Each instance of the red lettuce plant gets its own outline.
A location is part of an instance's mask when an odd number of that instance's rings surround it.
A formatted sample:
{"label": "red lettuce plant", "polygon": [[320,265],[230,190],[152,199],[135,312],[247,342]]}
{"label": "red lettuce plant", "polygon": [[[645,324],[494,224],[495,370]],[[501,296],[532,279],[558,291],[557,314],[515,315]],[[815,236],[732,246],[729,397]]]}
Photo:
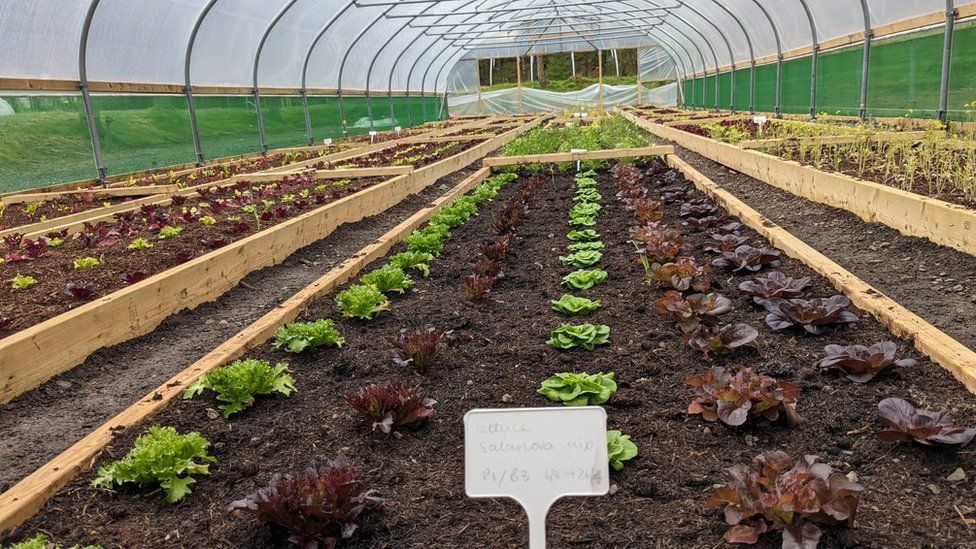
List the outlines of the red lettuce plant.
{"label": "red lettuce plant", "polygon": [[23,241],[25,234],[21,233],[13,233],[3,236],[3,240],[6,247],[11,251],[15,251],[19,250]]}
{"label": "red lettuce plant", "polygon": [[2,316],[4,317],[0,317],[0,330],[4,330],[10,327],[14,323],[14,319],[10,317]]}
{"label": "red lettuce plant", "polygon": [[699,292],[707,291],[710,284],[705,276],[711,269],[707,266],[699,266],[693,257],[679,257],[674,262],[662,264],[658,263],[649,264],[647,260],[643,261],[645,273],[645,279],[651,284],[658,288],[669,286],[676,290],[685,291],[692,289]]}
{"label": "red lettuce plant", "polygon": [[471,299],[476,301],[484,298],[491,290],[498,280],[497,277],[482,276],[477,274],[473,274],[466,277],[462,281],[462,288],[468,295]]}
{"label": "red lettuce plant", "polygon": [[127,273],[121,275],[121,279],[125,284],[130,285],[137,283],[149,277],[148,273],[144,271],[133,271],[135,272]]}
{"label": "red lettuce plant", "polygon": [[798,458],[794,464],[786,453],[776,450],[760,454],[749,464],[738,464],[725,471],[731,480],[727,484],[716,489],[705,505],[710,508],[724,507],[725,522],[732,527],[725,533],[725,540],[731,543],[755,544],[762,533],[780,530],[783,536],[782,548],[787,549],[815,549],[822,534],[820,526],[852,525],[859,502],[858,494],[863,488],[815,456],[809,455]]}
{"label": "red lettuce plant", "polygon": [[434,399],[427,397],[426,393],[421,387],[412,385],[408,380],[399,382],[387,382],[380,384],[370,384],[353,393],[346,395],[345,400],[365,417],[370,420],[374,431],[378,429],[388,435],[392,430],[434,415],[433,406],[437,403]]}
{"label": "red lettuce plant", "polygon": [[883,400],[878,405],[880,418],[887,428],[877,433],[878,438],[887,442],[914,441],[922,445],[943,447],[956,446],[965,446],[976,437],[976,428],[956,427],[950,414],[945,410],[918,409],[903,399],[891,397]]}
{"label": "red lettuce plant", "polygon": [[685,383],[696,388],[696,397],[688,407],[687,414],[701,414],[706,421],[721,421],[729,426],[736,427],[743,425],[750,419],[762,417],[770,421],[777,421],[782,411],[786,416],[788,425],[793,428],[803,421],[794,409],[800,392],[798,387],[790,383],[756,373],[753,369],[738,365],[738,372],[732,373],[721,367],[713,367],[704,374],[686,379]]}
{"label": "red lettuce plant", "polygon": [[726,268],[736,272],[744,271],[757,272],[766,267],[778,268],[781,263],[781,253],[777,250],[770,248],[758,248],[748,245],[738,246],[734,251],[722,252],[721,256],[713,261],[713,265]]}
{"label": "red lettuce plant", "polygon": [[636,247],[639,254],[646,256],[653,262],[667,263],[686,252],[688,248],[680,232],[657,223],[653,223],[632,228],[630,232],[630,238]]}
{"label": "red lettuce plant", "polygon": [[429,370],[438,351],[441,340],[450,332],[430,327],[423,329],[418,329],[411,332],[402,332],[395,336],[386,338],[392,347],[393,361],[400,366],[410,365],[417,371],[423,373]]}
{"label": "red lettuce plant", "polygon": [[715,233],[721,235],[733,234],[737,236],[739,235],[739,232],[742,228],[742,224],[737,222],[733,222],[722,226],[715,229]]}
{"label": "red lettuce plant", "polygon": [[685,298],[678,292],[673,290],[665,292],[663,297],[655,301],[661,313],[670,313],[675,316],[682,331],[686,333],[694,331],[703,323],[711,323],[721,315],[733,310],[732,301],[719,293],[699,294],[694,294]]}
{"label": "red lettuce plant", "polygon": [[707,251],[719,254],[726,252],[733,251],[740,246],[747,244],[750,238],[732,234],[724,234],[714,233],[710,235],[710,239],[704,248]]}
{"label": "red lettuce plant", "polygon": [[772,271],[766,276],[743,282],[738,286],[741,295],[752,296],[757,303],[763,299],[776,298],[790,299],[800,296],[812,283],[810,276],[797,279],[787,276],[779,271]]}
{"label": "red lettuce plant", "polygon": [[720,210],[707,199],[698,199],[684,203],[680,206],[679,217],[686,217],[703,218],[711,216],[717,216]]}
{"label": "red lettuce plant", "polygon": [[369,486],[369,482],[360,479],[358,473],[350,464],[344,455],[339,455],[335,460],[315,459],[303,473],[284,475],[274,474],[267,487],[259,489],[243,499],[232,502],[228,510],[252,513],[259,522],[278,524],[291,532],[288,541],[305,549],[315,549],[322,545],[328,549],[334,548],[340,540],[350,538],[358,528],[357,519],[366,508],[382,501]]}
{"label": "red lettuce plant", "polygon": [[635,220],[643,224],[654,222],[661,220],[663,216],[662,207],[663,203],[655,200],[645,198],[636,202],[633,208]]}
{"label": "red lettuce plant", "polygon": [[507,263],[495,261],[487,260],[485,261],[479,261],[474,264],[474,274],[478,276],[500,279],[504,277],[504,270],[507,266]]}
{"label": "red lettuce plant", "polygon": [[862,345],[854,345],[846,347],[839,345],[827,345],[824,350],[828,356],[819,360],[814,366],[826,370],[836,370],[851,380],[860,383],[866,383],[884,371],[894,366],[905,367],[915,366],[916,361],[911,359],[896,360],[897,344],[890,341],[883,341],[867,347]]}
{"label": "red lettuce plant", "polygon": [[727,324],[721,327],[700,325],[693,331],[682,335],[683,340],[693,347],[703,352],[705,356],[729,354],[742,347],[752,347],[757,351],[761,350],[758,341],[758,331],[749,325],[740,323],[738,324]]}
{"label": "red lettuce plant", "polygon": [[95,283],[83,283],[68,282],[63,291],[68,296],[77,300],[89,300],[93,298],[97,290]]}
{"label": "red lettuce plant", "polygon": [[508,245],[497,241],[491,241],[485,243],[480,246],[480,250],[486,259],[493,261],[499,261],[504,258]]}
{"label": "red lettuce plant", "polygon": [[795,326],[802,326],[806,332],[815,335],[822,335],[832,326],[838,324],[853,323],[857,321],[858,317],[846,309],[851,303],[846,297],[839,295],[828,298],[819,298],[807,300],[799,299],[792,299],[788,300],[777,298],[766,299],[759,302],[769,313],[765,318],[767,325],[775,330],[782,330]]}

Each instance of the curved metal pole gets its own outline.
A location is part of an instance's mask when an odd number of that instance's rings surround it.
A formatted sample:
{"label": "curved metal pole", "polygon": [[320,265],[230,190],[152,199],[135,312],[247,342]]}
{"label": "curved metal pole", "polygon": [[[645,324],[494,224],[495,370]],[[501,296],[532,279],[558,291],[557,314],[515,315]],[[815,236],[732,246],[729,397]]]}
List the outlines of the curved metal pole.
{"label": "curved metal pole", "polygon": [[817,83],[818,60],[820,48],[816,22],[807,0],[799,0],[807,17],[810,26],[811,34],[811,46],[812,50],[811,61],[811,78],[810,101],[810,107],[809,112],[811,120],[816,119]]}
{"label": "curved metal pole", "polygon": [[777,74],[776,79],[774,113],[778,118],[781,114],[782,69],[783,56],[782,49],[782,44],[780,34],[773,18],[763,5],[757,0],[751,0],[762,12],[771,26],[775,38],[777,50]]}
{"label": "curved metal pole", "polygon": [[300,92],[303,97],[303,104],[305,111],[307,136],[309,145],[313,144],[314,140],[309,112],[307,104],[307,74],[311,56],[315,47],[321,39],[332,26],[348,9],[354,5],[355,0],[348,0],[346,4],[331,17],[320,29],[311,42],[304,57],[302,69],[301,88]]}
{"label": "curved metal pole", "polygon": [[262,112],[260,102],[260,97],[258,83],[258,74],[260,58],[265,44],[270,34],[279,21],[286,13],[298,0],[289,0],[287,4],[277,13],[264,32],[257,48],[253,64],[252,75],[252,92],[254,97],[262,152],[266,153],[268,149],[265,133]]}
{"label": "curved metal pole", "polygon": [[948,104],[949,82],[951,67],[952,48],[954,29],[954,24],[957,13],[954,4],[954,0],[946,0],[946,21],[944,31],[944,45],[941,77],[939,109],[937,113],[937,117],[941,122],[946,123],[948,118]]}
{"label": "curved metal pole", "polygon": [[95,12],[101,0],[93,0],[88,8],[83,25],[79,45],[79,81],[77,85],[81,91],[92,148],[97,173],[98,181],[104,183],[106,179],[107,172],[102,154],[98,132],[90,97],[87,73],[87,48],[90,29]]}
{"label": "curved metal pole", "polygon": [[204,155],[201,142],[191,82],[191,65],[193,49],[197,35],[205,19],[218,0],[210,0],[200,13],[195,22],[188,40],[185,53],[184,66],[184,92],[187,98],[191,129],[198,166],[202,166],[204,162]]}
{"label": "curved metal pole", "polygon": [[870,62],[870,56],[873,34],[871,27],[870,13],[866,0],[860,0],[864,24],[864,38],[862,62],[862,71],[860,97],[859,116],[861,120],[865,120],[867,116],[868,90],[868,82]]}
{"label": "curved metal pole", "polygon": [[[343,135],[347,135],[347,123],[345,119],[342,89],[342,78],[345,65],[351,52],[357,44],[373,27],[376,23],[392,10],[396,6],[391,5],[385,9],[382,13],[377,16],[365,27],[360,31],[346,48],[339,66],[337,86],[338,103]],[[371,132],[373,129],[373,123],[370,115],[369,126]]]}
{"label": "curved metal pole", "polygon": [[[724,42],[728,51],[730,63],[730,110],[734,111],[735,66],[735,59],[731,44],[727,37],[720,27],[710,20],[702,13],[691,5],[687,3],[683,5],[700,17],[717,31]],[[719,83],[718,68],[716,64],[716,109],[719,109],[718,96]]]}
{"label": "curved metal pole", "polygon": [[[754,106],[755,92],[755,75],[756,61],[755,52],[752,39],[747,29],[738,16],[722,3],[717,0],[710,0],[716,5],[728,14],[734,20],[741,30],[746,40],[750,55],[750,86],[748,107],[750,114],[755,112]],[[734,104],[731,110],[734,110]]]}

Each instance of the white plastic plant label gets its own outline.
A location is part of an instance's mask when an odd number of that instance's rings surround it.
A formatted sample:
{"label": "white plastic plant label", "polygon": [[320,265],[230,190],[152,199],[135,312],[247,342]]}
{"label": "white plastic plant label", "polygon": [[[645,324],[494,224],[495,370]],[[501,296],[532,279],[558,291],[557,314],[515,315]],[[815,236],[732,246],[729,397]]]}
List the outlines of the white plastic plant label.
{"label": "white plastic plant label", "polygon": [[477,409],[469,411],[464,417],[465,435],[465,492],[470,497],[509,497],[519,502],[527,514],[530,534],[530,549],[543,549],[546,543],[545,524],[548,511],[554,502],[565,496],[602,496],[609,492],[609,472],[606,436],[606,412],[601,406],[584,407],[515,408],[509,409]]}
{"label": "white plastic plant label", "polygon": [[757,124],[762,125],[766,123],[767,121],[767,117],[763,115],[757,115],[753,117],[753,122]]}
{"label": "white plastic plant label", "polygon": [[399,134],[402,130],[402,127],[400,126],[395,126],[394,131]]}
{"label": "white plastic plant label", "polygon": [[326,138],[323,140],[323,144],[327,146],[333,144],[333,139],[331,138]]}
{"label": "white plastic plant label", "polygon": [[[577,155],[586,153],[589,150],[585,149],[578,149],[574,148],[570,150],[571,155],[572,154],[577,154]],[[581,161],[577,160],[576,164],[576,168],[577,172],[579,172],[581,167]]]}

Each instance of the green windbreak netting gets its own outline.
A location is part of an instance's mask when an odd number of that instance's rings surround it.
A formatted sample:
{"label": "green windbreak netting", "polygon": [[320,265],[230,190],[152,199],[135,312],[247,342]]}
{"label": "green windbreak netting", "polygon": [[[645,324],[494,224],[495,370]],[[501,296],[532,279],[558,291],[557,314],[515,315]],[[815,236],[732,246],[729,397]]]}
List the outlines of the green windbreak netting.
{"label": "green windbreak netting", "polygon": [[92,177],[96,175],[93,163],[89,133],[84,113],[84,108],[80,95],[4,95],[0,92],[0,192],[36,187],[58,182]]}
{"label": "green windbreak netting", "polygon": [[[938,112],[944,37],[943,29],[935,29],[878,40],[872,43],[868,82],[868,115],[880,117],[908,116],[922,118],[933,118]],[[820,53],[818,60],[816,111],[821,114],[858,115],[860,102],[863,48],[858,45]],[[976,22],[965,22],[955,28],[950,76],[949,119],[964,121],[976,121],[976,58],[970,54],[976,49]],[[785,113],[808,113],[810,108],[811,59],[807,56],[784,61],[782,65],[781,110]],[[756,66],[755,87],[755,111],[771,113],[775,109],[776,63]],[[701,78],[684,81],[685,104],[697,107],[714,107],[714,77],[709,76],[704,91]],[[749,68],[736,70],[736,110],[747,111],[749,106]],[[721,73],[719,107],[727,109],[728,87],[728,73]]]}
{"label": "green windbreak netting", "polygon": [[[718,75],[719,85],[718,103],[720,108],[727,109],[731,107],[730,96],[732,81],[732,76],[731,72],[723,72]],[[737,71],[735,75],[737,79],[741,74]]]}
{"label": "green windbreak netting", "polygon": [[[26,94],[0,94],[0,192],[33,188],[54,183],[94,178],[96,174],[88,128],[80,95]],[[193,163],[195,157],[186,98],[182,95],[131,94],[92,94],[92,105],[106,169],[109,175],[154,169],[176,164]],[[253,96],[194,95],[202,149],[206,158],[211,159],[260,151],[260,141]],[[261,96],[261,103],[267,143],[271,149],[305,144],[308,136],[301,96]],[[396,123],[391,119],[388,97],[379,93],[372,98],[374,128],[378,130],[415,125],[437,118],[441,102],[440,97],[393,97]],[[308,95],[309,111],[314,140],[342,138],[337,96]],[[369,131],[365,97],[350,96],[342,98],[350,135]]]}
{"label": "green windbreak netting", "polygon": [[110,175],[195,162],[195,156],[188,114],[186,97],[182,95],[104,95],[92,94],[92,103],[106,170]]}

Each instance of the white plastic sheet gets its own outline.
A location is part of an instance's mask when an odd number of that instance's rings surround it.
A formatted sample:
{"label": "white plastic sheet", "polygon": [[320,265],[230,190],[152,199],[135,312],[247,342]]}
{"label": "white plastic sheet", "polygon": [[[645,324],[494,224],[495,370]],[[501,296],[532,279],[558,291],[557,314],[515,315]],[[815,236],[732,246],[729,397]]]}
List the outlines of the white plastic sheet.
{"label": "white plastic sheet", "polygon": [[[801,0],[551,0],[448,0],[377,5],[377,0],[218,0],[203,22],[192,54],[192,84],[251,87],[255,57],[262,35],[269,32],[258,69],[258,86],[300,88],[303,62],[309,57],[308,84],[309,88],[348,88],[445,90],[451,69],[460,58],[558,52],[581,48],[604,49],[657,46],[664,48],[681,75],[726,65],[732,60],[745,65],[753,54],[759,58],[811,44],[811,27]],[[78,80],[82,30],[89,7],[97,4],[91,24],[87,56],[90,80],[139,83],[181,84],[189,32],[209,0],[0,0],[0,78]],[[862,31],[865,23],[860,0],[806,0],[820,42]],[[944,11],[945,3],[940,0],[866,0],[872,28]],[[976,0],[956,0],[956,8],[974,4]],[[311,49],[315,36],[325,28],[321,41]]]}
{"label": "white plastic sheet", "polygon": [[[543,112],[569,112],[599,107],[599,85],[595,84],[575,92],[557,92],[527,88],[522,88],[522,107],[524,113]],[[488,114],[518,113],[518,88],[513,88],[481,93],[481,111]],[[637,85],[627,85],[619,86],[603,85],[603,105],[608,108],[617,105],[632,105],[637,102]],[[479,100],[477,94],[466,94],[448,97],[449,113],[459,115],[479,115]],[[671,84],[650,90],[645,87],[642,93],[642,103],[666,105],[675,105],[677,85]]]}

